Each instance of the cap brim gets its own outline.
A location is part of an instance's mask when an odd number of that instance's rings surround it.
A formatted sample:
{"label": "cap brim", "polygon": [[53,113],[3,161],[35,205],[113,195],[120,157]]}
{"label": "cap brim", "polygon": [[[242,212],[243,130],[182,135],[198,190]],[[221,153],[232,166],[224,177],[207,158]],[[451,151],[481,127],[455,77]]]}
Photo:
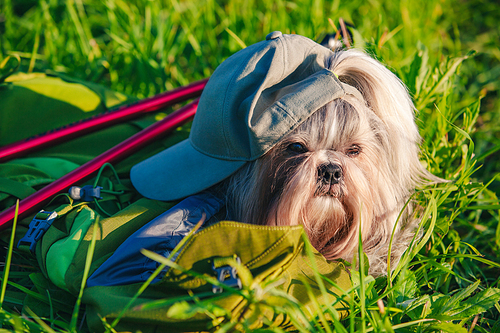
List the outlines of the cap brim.
{"label": "cap brim", "polygon": [[228,177],[244,165],[246,161],[235,161],[223,160],[210,157],[201,153],[191,146],[189,138],[141,162],[133,167],[130,174],[132,183],[139,193],[144,196],[151,199],[166,201],[177,200],[199,192],[208,188],[214,185]]}

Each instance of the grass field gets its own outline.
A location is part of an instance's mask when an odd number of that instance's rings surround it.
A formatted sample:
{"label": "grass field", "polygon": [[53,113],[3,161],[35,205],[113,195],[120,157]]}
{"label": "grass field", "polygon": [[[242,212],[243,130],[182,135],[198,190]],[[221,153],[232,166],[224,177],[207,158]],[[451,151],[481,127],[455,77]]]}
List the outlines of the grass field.
{"label": "grass field", "polygon": [[[324,316],[295,324],[294,329],[303,332],[433,332],[500,332],[500,227],[499,223],[500,119],[500,47],[500,8],[495,0],[417,0],[385,1],[379,0],[342,2],[338,0],[283,1],[229,0],[222,1],[68,0],[3,0],[0,4],[0,62],[9,55],[18,54],[22,59],[20,71],[31,72],[51,70],[103,85],[136,98],[144,98],[209,76],[225,58],[246,46],[264,39],[268,32],[298,33],[319,41],[325,34],[335,32],[340,18],[353,25],[354,46],[365,50],[383,62],[402,79],[411,93],[418,111],[417,117],[422,137],[422,160],[431,172],[452,182],[418,190],[414,199],[424,208],[422,216],[423,237],[408,250],[402,261],[388,277],[375,279],[353,272],[357,287],[350,292],[350,315],[333,326],[324,325]],[[19,306],[5,301],[0,310],[0,329],[23,331],[78,331],[80,326],[77,320],[49,319],[43,325],[35,314],[18,314]],[[220,331],[246,331],[251,324],[248,320],[234,321],[227,319]],[[267,332],[280,332],[279,328],[270,328]],[[324,313],[331,313],[331,308],[325,306]]]}

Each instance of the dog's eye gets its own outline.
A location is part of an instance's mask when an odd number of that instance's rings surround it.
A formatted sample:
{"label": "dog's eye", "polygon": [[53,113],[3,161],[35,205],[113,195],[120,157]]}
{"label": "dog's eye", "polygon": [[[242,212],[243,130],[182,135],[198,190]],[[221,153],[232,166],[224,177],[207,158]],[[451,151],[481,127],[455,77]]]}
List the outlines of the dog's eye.
{"label": "dog's eye", "polygon": [[289,145],[288,145],[287,149],[295,153],[303,153],[307,151],[307,150],[304,145],[303,145],[300,143],[293,143]]}
{"label": "dog's eye", "polygon": [[347,149],[346,154],[347,155],[350,157],[355,157],[359,155],[361,151],[361,148],[357,145],[352,145],[351,147]]}

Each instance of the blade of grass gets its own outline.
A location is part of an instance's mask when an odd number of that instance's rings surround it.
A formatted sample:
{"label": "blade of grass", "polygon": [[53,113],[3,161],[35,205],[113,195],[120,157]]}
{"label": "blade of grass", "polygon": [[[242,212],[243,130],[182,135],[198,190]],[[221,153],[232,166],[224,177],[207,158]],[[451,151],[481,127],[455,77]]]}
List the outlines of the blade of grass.
{"label": "blade of grass", "polygon": [[233,32],[233,31],[226,27],[225,30],[238,44],[243,49],[247,47],[247,45],[242,41],[240,37]]}
{"label": "blade of grass", "polygon": [[56,331],[55,331],[42,320],[28,307],[25,308],[25,309],[27,313],[31,316],[32,319],[36,321],[36,323],[40,325],[45,331],[45,332],[52,333],[56,333]]}
{"label": "blade of grass", "polygon": [[362,222],[361,218],[362,214],[363,205],[361,205],[359,214],[360,218],[359,222],[358,243],[358,267],[360,283],[360,291],[359,295],[360,301],[360,310],[361,332],[364,333],[366,332],[366,325],[365,321],[366,319],[366,305],[365,300],[366,302],[365,287],[365,268],[363,246],[362,231],[361,233],[362,228],[361,226]]}
{"label": "blade of grass", "polygon": [[75,332],[77,331],[77,321],[81,303],[81,299],[86,285],[88,276],[92,262],[93,255],[95,250],[95,246],[97,237],[97,233],[99,222],[99,216],[97,216],[93,224],[93,230],[91,242],[88,248],[84,270],[82,278],[81,285],[80,289],[72,315],[70,323],[70,331]]}
{"label": "blade of grass", "polygon": [[[305,249],[309,259],[314,275],[316,281],[323,295],[328,293],[324,284],[323,279],[319,274],[317,265],[314,256],[311,245],[305,234],[303,234]],[[332,304],[324,304],[329,311],[333,317],[333,323],[336,331],[341,332],[347,333],[347,330],[340,323],[341,318],[340,317],[337,310],[333,308]],[[347,291],[341,289],[337,284],[332,281],[329,282],[336,287],[340,291],[347,295]],[[306,285],[307,288],[309,293],[310,286]],[[323,315],[320,319],[325,320]],[[313,301],[317,302],[314,296]]]}
{"label": "blade of grass", "polygon": [[402,216],[402,215],[406,210],[411,201],[414,199],[415,193],[413,193],[402,208],[399,213],[392,231],[390,240],[389,245],[387,259],[387,288],[391,288],[392,286],[392,280],[391,275],[392,271],[391,266],[391,258],[392,248],[394,237],[395,234],[398,229],[398,225],[401,220]]}
{"label": "blade of grass", "polygon": [[18,212],[19,208],[19,198],[16,202],[15,214],[13,222],[11,234],[7,255],[5,264],[0,297],[0,309],[2,309],[5,297],[7,284],[9,276],[11,262],[12,260],[12,256],[16,229],[17,225]]}

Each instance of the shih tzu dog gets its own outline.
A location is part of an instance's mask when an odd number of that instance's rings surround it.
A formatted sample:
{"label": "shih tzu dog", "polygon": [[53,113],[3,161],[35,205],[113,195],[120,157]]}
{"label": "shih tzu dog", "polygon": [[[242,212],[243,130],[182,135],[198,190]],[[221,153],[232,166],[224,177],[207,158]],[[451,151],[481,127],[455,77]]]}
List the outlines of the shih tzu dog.
{"label": "shih tzu dog", "polygon": [[191,129],[190,138],[139,164],[132,169],[131,177],[134,185],[143,196],[160,200],[177,200],[207,190],[216,196],[219,206],[211,219],[229,219],[248,223],[277,226],[302,224],[313,246],[328,259],[351,259],[357,251],[359,232],[362,236],[363,248],[369,258],[371,275],[380,275],[387,272],[387,257],[393,231],[391,266],[396,264],[413,236],[417,223],[409,198],[417,185],[427,179],[435,179],[419,162],[419,134],[414,119],[414,107],[406,88],[396,76],[379,62],[362,52],[353,49],[332,51],[304,37],[273,32],[263,41],[234,54],[219,66],[209,81],[200,99],[198,110]]}
{"label": "shih tzu dog", "polygon": [[392,248],[392,264],[396,263],[411,239],[418,221],[411,216],[411,205],[406,206],[402,221],[397,222],[398,217],[415,187],[427,174],[419,161],[419,135],[413,119],[413,106],[406,90],[398,78],[380,63],[362,52],[354,50],[334,52],[326,61],[325,67],[337,74],[340,81],[348,83],[361,92],[363,99],[350,95],[331,101],[322,107],[262,157],[247,164],[227,180],[229,215],[236,220],[259,224],[274,225],[302,224],[307,232],[312,245],[328,259],[344,258],[349,260],[357,250],[359,229],[361,228],[363,248],[368,256],[372,275],[386,272],[387,255],[392,231],[396,227]]}

